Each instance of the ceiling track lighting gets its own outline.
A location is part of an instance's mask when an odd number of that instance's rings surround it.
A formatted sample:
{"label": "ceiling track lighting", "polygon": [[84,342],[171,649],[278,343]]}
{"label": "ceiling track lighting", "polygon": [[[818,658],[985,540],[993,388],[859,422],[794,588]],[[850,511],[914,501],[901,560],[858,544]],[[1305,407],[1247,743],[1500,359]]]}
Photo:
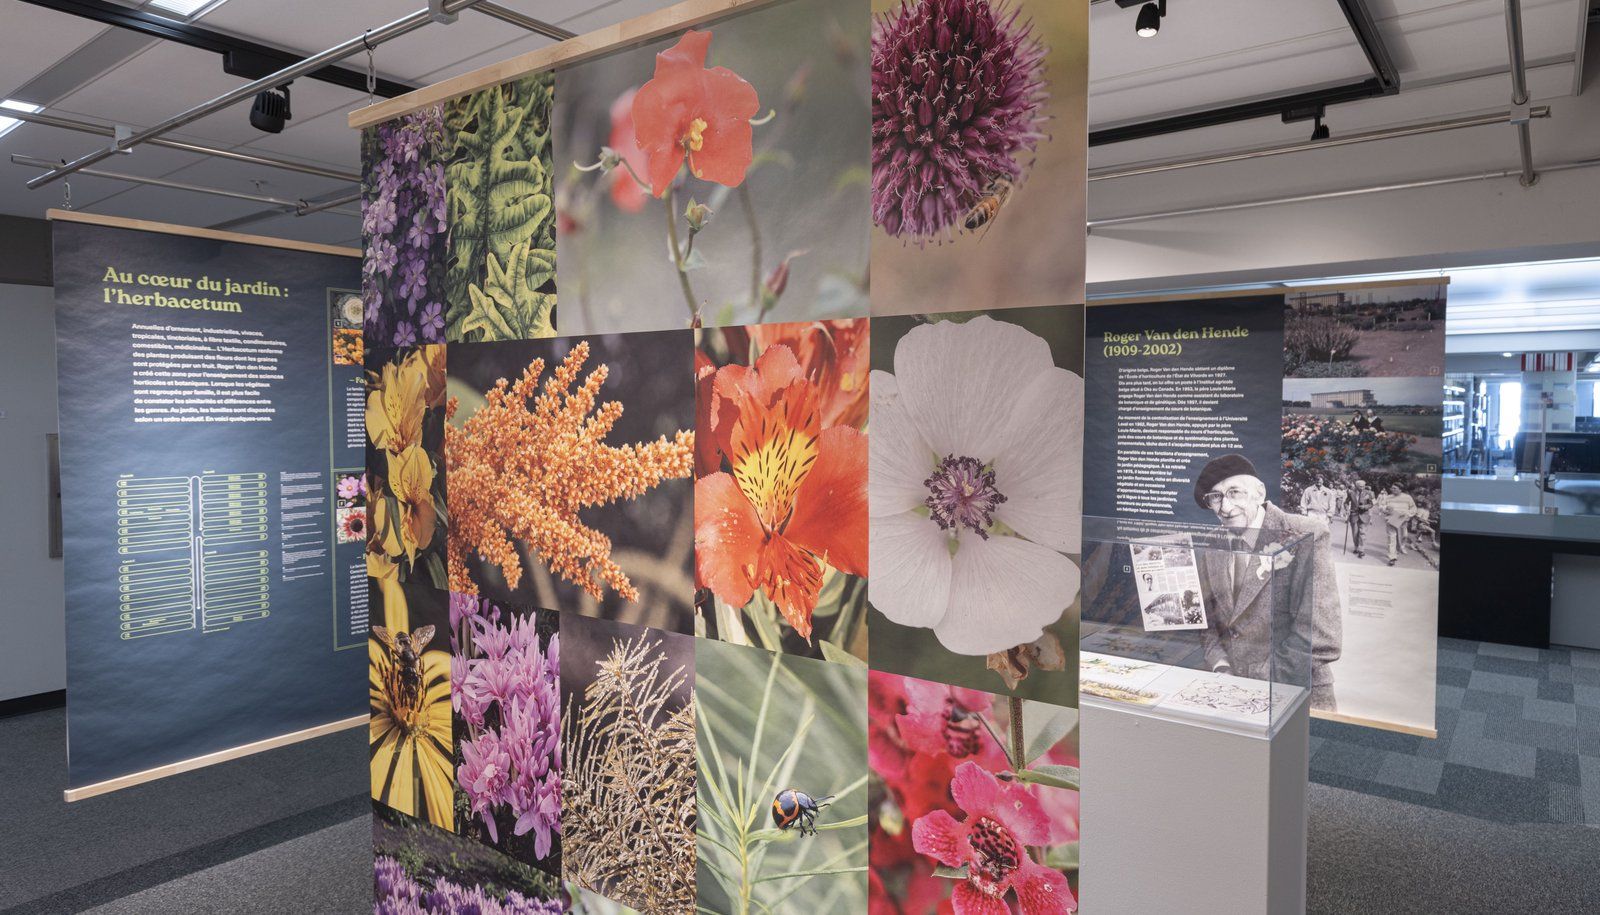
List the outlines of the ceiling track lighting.
{"label": "ceiling track lighting", "polygon": [[1315,142],[1324,141],[1330,139],[1331,134],[1329,128],[1324,124],[1322,115],[1317,115],[1314,120],[1315,125],[1311,137],[1311,142]]}
{"label": "ceiling track lighting", "polygon": [[280,133],[288,120],[292,119],[289,84],[285,84],[281,89],[268,89],[257,93],[249,114],[250,124],[259,130],[275,134]]}
{"label": "ceiling track lighting", "polygon": [[1159,32],[1162,21],[1167,13],[1167,0],[1154,0],[1150,3],[1143,0],[1116,0],[1118,6],[1125,9],[1136,6],[1140,7],[1136,21],[1136,34],[1142,38],[1155,37]]}

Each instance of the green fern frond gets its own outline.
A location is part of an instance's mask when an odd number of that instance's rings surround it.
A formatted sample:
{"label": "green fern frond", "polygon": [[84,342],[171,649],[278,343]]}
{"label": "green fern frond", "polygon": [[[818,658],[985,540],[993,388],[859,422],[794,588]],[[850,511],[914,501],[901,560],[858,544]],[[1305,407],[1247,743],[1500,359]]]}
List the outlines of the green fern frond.
{"label": "green fern frond", "polygon": [[447,341],[500,340],[552,336],[555,300],[555,217],[550,122],[554,91],[554,77],[546,72],[484,90],[450,104],[444,117],[449,152],[446,168],[449,241],[446,269]]}

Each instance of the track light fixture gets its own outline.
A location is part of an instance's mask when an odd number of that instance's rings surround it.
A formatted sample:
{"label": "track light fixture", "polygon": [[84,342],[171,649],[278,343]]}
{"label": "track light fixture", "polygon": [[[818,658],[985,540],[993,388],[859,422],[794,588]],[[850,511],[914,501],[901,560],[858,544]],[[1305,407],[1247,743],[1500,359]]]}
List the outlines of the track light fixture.
{"label": "track light fixture", "polygon": [[252,126],[265,132],[276,134],[282,132],[286,121],[292,118],[289,84],[285,84],[280,90],[269,89],[259,92],[256,96],[249,114],[249,120]]}
{"label": "track light fixture", "polygon": [[1136,21],[1136,34],[1143,38],[1153,37],[1158,34],[1162,21],[1167,13],[1167,0],[1154,0],[1150,3],[1143,0],[1116,0],[1118,6],[1125,9],[1136,6],[1140,6]]}
{"label": "track light fixture", "polygon": [[1311,142],[1315,142],[1328,140],[1331,136],[1329,128],[1323,122],[1322,115],[1317,115],[1314,119],[1314,128],[1311,137]]}

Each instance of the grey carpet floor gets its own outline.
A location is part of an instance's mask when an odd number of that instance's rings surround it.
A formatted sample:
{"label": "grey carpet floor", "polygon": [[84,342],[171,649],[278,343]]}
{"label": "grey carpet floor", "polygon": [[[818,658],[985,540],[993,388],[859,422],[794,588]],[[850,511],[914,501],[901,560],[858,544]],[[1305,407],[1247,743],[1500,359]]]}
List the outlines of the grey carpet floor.
{"label": "grey carpet floor", "polygon": [[364,817],[369,809],[366,731],[354,729],[71,804],[61,800],[66,783],[64,712],[54,709],[0,720],[0,782],[5,794],[0,810],[0,913],[7,915],[48,915],[77,912],[321,829]]}
{"label": "grey carpet floor", "polygon": [[1308,912],[1314,915],[1351,915],[1357,913],[1429,913],[1433,915],[1534,915],[1592,915],[1600,910],[1600,830],[1578,825],[1547,824],[1502,824],[1434,808],[1314,783],[1309,788]]}
{"label": "grey carpet floor", "polygon": [[279,915],[295,913],[322,915],[359,915],[372,909],[371,825],[364,816],[244,856],[87,910],[86,915],[216,915]]}

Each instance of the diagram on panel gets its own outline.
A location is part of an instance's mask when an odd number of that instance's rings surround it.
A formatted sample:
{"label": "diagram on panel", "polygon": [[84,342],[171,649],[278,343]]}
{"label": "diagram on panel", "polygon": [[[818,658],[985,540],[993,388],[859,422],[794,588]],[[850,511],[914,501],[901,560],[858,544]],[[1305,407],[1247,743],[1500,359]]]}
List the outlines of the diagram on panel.
{"label": "diagram on panel", "polygon": [[119,632],[124,640],[200,629],[209,632],[270,616],[267,486],[265,473],[232,473],[179,477],[122,477],[117,481],[119,577]]}

